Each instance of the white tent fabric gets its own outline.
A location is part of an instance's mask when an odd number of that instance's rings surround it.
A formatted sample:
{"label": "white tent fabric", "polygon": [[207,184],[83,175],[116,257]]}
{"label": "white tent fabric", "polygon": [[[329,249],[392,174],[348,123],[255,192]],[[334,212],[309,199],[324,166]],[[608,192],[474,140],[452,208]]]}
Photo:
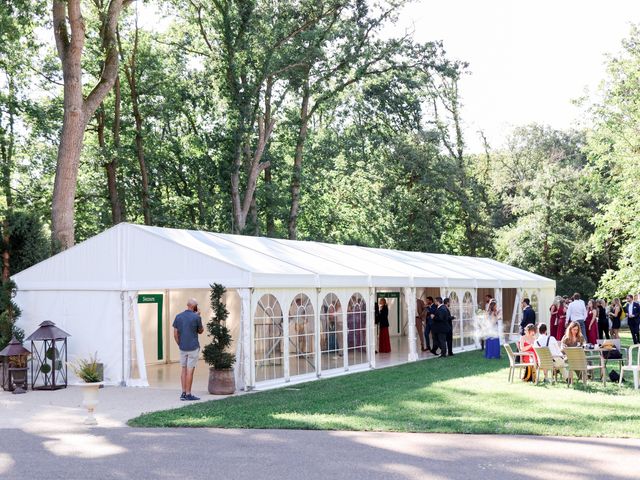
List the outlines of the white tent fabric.
{"label": "white tent fabric", "polygon": [[[207,289],[214,281],[236,291],[241,303],[237,321],[238,342],[235,346],[238,357],[238,384],[246,383],[251,379],[252,357],[252,334],[253,290],[267,291],[278,289],[315,292],[319,289],[370,292],[364,295],[373,307],[375,289],[391,286],[403,292],[408,306],[412,303],[407,298],[418,288],[436,287],[448,292],[456,289],[507,288],[541,292],[540,309],[548,308],[555,289],[555,281],[489,259],[380,249],[305,241],[294,241],[145,226],[123,223],[13,276],[19,288],[16,300],[23,310],[19,325],[30,334],[42,320],[50,319],[73,335],[71,353],[86,355],[99,350],[105,365],[105,377],[112,383],[147,385],[142,338],[136,300],[138,292]],[[416,333],[409,329],[409,335],[413,340]],[[375,366],[375,356],[369,364]]]}
{"label": "white tent fabric", "polygon": [[135,225],[123,223],[15,275],[14,279],[22,290],[103,290],[116,291],[185,288],[207,288],[212,281],[219,281],[229,288],[302,287],[318,287],[367,285],[374,287],[388,285],[407,287],[499,286],[503,288],[555,288],[555,281],[489,259],[377,249],[363,247],[223,234]]}

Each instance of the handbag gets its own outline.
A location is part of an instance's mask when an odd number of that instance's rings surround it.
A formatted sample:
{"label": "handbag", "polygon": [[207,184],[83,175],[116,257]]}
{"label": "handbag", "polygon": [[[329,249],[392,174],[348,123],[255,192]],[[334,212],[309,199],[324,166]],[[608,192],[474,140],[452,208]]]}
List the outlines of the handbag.
{"label": "handbag", "polygon": [[523,379],[523,381],[528,382],[535,382],[536,380],[536,372],[533,366],[529,366],[527,367],[526,367]]}
{"label": "handbag", "polygon": [[610,349],[612,350],[602,352],[603,357],[607,360],[616,359],[622,359],[622,355],[620,351],[617,349]]}

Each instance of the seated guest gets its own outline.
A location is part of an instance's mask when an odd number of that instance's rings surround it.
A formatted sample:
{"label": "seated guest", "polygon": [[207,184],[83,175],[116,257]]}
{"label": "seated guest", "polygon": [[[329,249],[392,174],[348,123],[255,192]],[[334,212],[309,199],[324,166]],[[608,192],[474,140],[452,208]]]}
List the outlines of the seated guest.
{"label": "seated guest", "polygon": [[539,327],[539,335],[534,344],[534,346],[539,347],[549,347],[552,356],[562,358],[563,356],[557,341],[554,337],[547,335],[547,328],[546,324],[541,324]]}
{"label": "seated guest", "polygon": [[563,350],[567,347],[579,347],[585,345],[585,340],[582,334],[581,328],[579,322],[570,322],[567,328],[564,336],[561,341],[561,349]]}
{"label": "seated guest", "polygon": [[[552,336],[547,335],[547,327],[544,323],[539,326],[539,335],[534,344],[535,347],[548,347],[553,358],[554,366],[563,373],[563,376],[567,376],[565,370],[564,372],[565,362],[563,355],[556,339]],[[547,372],[545,369],[545,380],[547,376]]]}
{"label": "seated guest", "polygon": [[[518,348],[520,352],[529,352],[533,353],[533,356],[527,355],[521,355],[521,362],[535,364],[537,360],[537,357],[533,347],[535,342],[536,328],[535,324],[529,324],[524,327],[524,334],[521,338],[518,344]],[[532,364],[532,366],[526,368],[523,381],[535,382],[535,370]]]}

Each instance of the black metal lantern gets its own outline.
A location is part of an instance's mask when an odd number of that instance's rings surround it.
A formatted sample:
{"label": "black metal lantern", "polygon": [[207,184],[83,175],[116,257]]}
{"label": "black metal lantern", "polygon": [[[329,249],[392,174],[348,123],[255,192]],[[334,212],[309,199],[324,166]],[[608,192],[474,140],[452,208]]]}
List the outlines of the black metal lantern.
{"label": "black metal lantern", "polygon": [[29,350],[23,347],[22,342],[13,337],[5,349],[0,352],[0,358],[3,364],[2,387],[5,390],[11,391],[15,394],[25,393],[28,387],[27,372],[27,367],[28,357],[32,354]]}
{"label": "black metal lantern", "polygon": [[51,321],[45,321],[40,324],[39,328],[25,340],[31,341],[31,351],[32,355],[31,372],[32,390],[53,390],[67,387],[67,339],[70,335],[59,328]]}

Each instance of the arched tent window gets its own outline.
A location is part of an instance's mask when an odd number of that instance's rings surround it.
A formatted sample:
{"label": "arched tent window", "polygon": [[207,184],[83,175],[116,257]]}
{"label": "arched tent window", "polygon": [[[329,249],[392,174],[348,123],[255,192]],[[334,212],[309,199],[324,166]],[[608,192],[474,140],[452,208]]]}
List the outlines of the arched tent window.
{"label": "arched tent window", "polygon": [[255,369],[255,381],[273,380],[284,377],[283,314],[280,304],[272,294],[265,294],[259,299],[254,317],[254,347]]}
{"label": "arched tent window", "polygon": [[532,308],[536,314],[536,322],[539,323],[540,319],[538,315],[539,313],[539,301],[538,296],[536,293],[532,293],[532,295],[530,299],[530,303]]}
{"label": "arched tent window", "polygon": [[335,294],[331,293],[325,296],[321,309],[320,317],[321,333],[321,369],[326,370],[343,367],[344,366],[343,349],[343,322],[342,307],[338,298]]}
{"label": "arched tent window", "polygon": [[450,302],[450,309],[451,315],[455,317],[452,323],[453,328],[452,331],[452,347],[455,348],[461,347],[462,343],[461,332],[460,305],[459,298],[456,292],[452,291],[449,296]]}
{"label": "arched tent window", "polygon": [[314,314],[314,308],[308,296],[301,293],[295,297],[290,306],[288,318],[289,326],[289,371],[291,376],[311,373],[315,371]]}
{"label": "arched tent window", "polygon": [[355,293],[350,298],[347,310],[347,326],[348,356],[349,365],[363,364],[367,362],[366,339],[366,302],[360,294]]}
{"label": "arched tent window", "polygon": [[466,347],[475,345],[475,336],[474,313],[474,304],[472,292],[468,291],[464,294],[462,306],[462,344]]}

